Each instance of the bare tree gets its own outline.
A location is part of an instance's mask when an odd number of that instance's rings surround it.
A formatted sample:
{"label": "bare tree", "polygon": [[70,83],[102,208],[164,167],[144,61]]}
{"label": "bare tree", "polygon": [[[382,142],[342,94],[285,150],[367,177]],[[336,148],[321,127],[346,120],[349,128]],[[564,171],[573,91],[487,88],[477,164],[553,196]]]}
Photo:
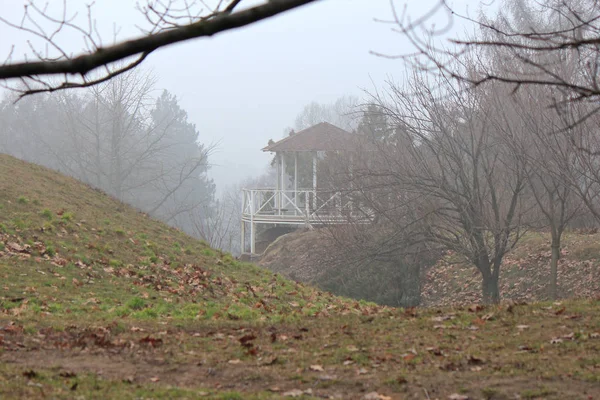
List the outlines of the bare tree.
{"label": "bare tree", "polygon": [[[535,200],[543,221],[537,226],[549,228],[551,239],[551,257],[550,266],[549,297],[555,299],[558,295],[558,264],[561,254],[561,245],[563,233],[573,219],[582,213],[583,204],[577,190],[581,170],[577,164],[578,152],[572,142],[572,131],[566,128],[571,124],[559,114],[549,109],[538,100],[541,97],[551,97],[553,89],[540,87],[528,87],[511,96],[507,92],[503,97],[500,93],[493,99],[498,109],[510,113],[512,124],[519,124],[523,126],[522,132],[525,136],[505,135],[505,139],[511,142],[515,153],[521,152],[529,161],[530,166],[527,170],[529,191]],[[579,104],[568,104],[568,107],[579,107]],[[504,87],[505,92],[509,89]]]}
{"label": "bare tree", "polygon": [[[578,212],[582,201],[594,217],[599,222],[600,176],[598,172],[598,141],[597,136],[600,87],[598,79],[600,66],[600,3],[594,0],[505,0],[497,15],[487,15],[483,12],[475,19],[453,12],[443,0],[427,13],[411,22],[406,15],[395,14],[395,21],[401,31],[415,46],[417,52],[402,57],[411,65],[435,75],[441,74],[476,87],[505,86],[498,94],[500,110],[512,102],[520,107],[515,115],[526,127],[529,138],[519,138],[519,144],[525,151],[532,164],[528,176],[530,190],[551,233],[552,260],[549,296],[557,297],[557,272],[562,233]],[[443,11],[477,28],[477,34],[465,37],[450,39],[451,49],[440,44],[440,30],[425,29],[431,18]],[[460,67],[476,55],[476,68],[468,70]]]}
{"label": "bare tree", "polygon": [[[491,82],[506,84],[515,91],[524,86],[540,86],[554,89],[562,94],[558,102],[571,101],[582,101],[594,105],[592,112],[598,112],[597,98],[600,94],[600,83],[598,79],[600,64],[600,3],[594,0],[551,0],[545,1],[523,0],[504,0],[497,16],[490,16],[482,11],[476,19],[459,13],[449,7],[445,0],[441,0],[430,11],[412,20],[404,13],[394,12],[394,21],[400,31],[415,47],[416,51],[398,56],[412,65],[435,74],[439,73],[478,86]],[[478,31],[475,35],[461,38],[453,37],[448,39],[452,47],[445,46],[440,40],[447,30],[427,27],[433,17],[442,12],[448,14],[448,21],[455,19],[472,24]],[[467,71],[456,67],[465,56],[469,58],[473,51],[480,55],[478,69]]]}
{"label": "bare tree", "polygon": [[527,160],[511,150],[502,137],[506,130],[505,122],[486,101],[488,94],[481,91],[470,91],[448,78],[429,81],[424,73],[416,71],[405,88],[390,82],[387,93],[375,95],[374,102],[396,128],[394,134],[378,144],[377,158],[362,168],[354,168],[355,183],[365,194],[364,200],[379,218],[387,219],[394,229],[380,245],[381,251],[388,251],[400,245],[405,246],[407,240],[415,244],[422,243],[455,253],[472,263],[482,275],[482,295],[485,302],[498,302],[500,298],[498,281],[503,257],[516,244],[523,234],[522,220],[528,208],[524,201],[527,182]]}
{"label": "bare tree", "polygon": [[[322,122],[328,122],[332,124],[348,131],[354,131],[357,126],[357,113],[359,102],[358,98],[351,96],[343,96],[331,103],[324,103],[312,102],[306,105],[301,112],[297,115],[294,126],[295,131],[299,131],[308,128]],[[290,129],[285,132],[289,133]]]}
{"label": "bare tree", "polygon": [[[0,16],[0,23],[30,36],[29,53],[24,55],[23,60],[15,61],[14,48],[0,67],[0,82],[23,95],[40,92],[49,92],[67,88],[91,86],[108,80],[139,65],[155,50],[176,43],[214,35],[218,33],[252,24],[317,0],[272,0],[252,7],[242,8],[249,2],[244,0],[217,1],[215,7],[208,7],[206,1],[170,0],[147,0],[138,6],[148,25],[139,37],[106,45],[97,29],[92,6],[88,4],[86,18],[80,22],[76,11],[70,11],[68,0],[63,0],[61,9],[55,10],[34,0],[26,0],[21,20],[12,21]],[[58,39],[65,36],[79,37],[87,52],[73,56]],[[12,84],[11,79],[17,79],[18,85]]]}

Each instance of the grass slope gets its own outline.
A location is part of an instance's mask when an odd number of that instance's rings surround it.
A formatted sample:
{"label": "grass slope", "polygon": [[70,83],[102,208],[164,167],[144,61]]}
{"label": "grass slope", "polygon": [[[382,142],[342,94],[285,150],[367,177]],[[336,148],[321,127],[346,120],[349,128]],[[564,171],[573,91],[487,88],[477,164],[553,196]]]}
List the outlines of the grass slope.
{"label": "grass slope", "polygon": [[[169,318],[174,319],[273,321],[354,308],[355,304],[289,281],[250,264],[239,262],[227,254],[211,249],[208,245],[148,217],[94,189],[41,167],[28,164],[7,156],[0,156],[0,275],[3,279],[2,308],[13,315],[44,317],[50,315],[76,320],[92,315],[94,319],[124,317],[139,319]],[[355,305],[360,309],[372,307],[363,303]]]}
{"label": "grass slope", "polygon": [[427,399],[600,398],[600,304],[596,299],[552,304],[507,304],[500,306],[413,310],[391,309],[342,299],[287,280],[223,254],[108,197],[59,174],[0,155],[0,389],[0,398],[104,399],[179,398],[242,399],[299,398],[382,399],[421,398]]}

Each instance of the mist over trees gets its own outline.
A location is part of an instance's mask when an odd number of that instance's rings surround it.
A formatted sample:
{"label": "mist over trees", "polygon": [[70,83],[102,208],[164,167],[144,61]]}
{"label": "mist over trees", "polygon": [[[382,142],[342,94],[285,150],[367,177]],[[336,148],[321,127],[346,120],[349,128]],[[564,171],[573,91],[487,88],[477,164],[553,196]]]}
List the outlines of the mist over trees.
{"label": "mist over trees", "polygon": [[198,130],[188,119],[186,112],[179,105],[176,97],[165,90],[157,96],[154,76],[137,69],[81,92],[65,92],[27,97],[16,103],[8,96],[0,105],[0,151],[36,163],[52,168],[78,179],[142,210],[152,216],[193,234],[197,234],[194,222],[210,218],[214,211],[215,184],[208,178],[210,146],[201,144]]}
{"label": "mist over trees", "polygon": [[[547,285],[547,298],[560,297],[559,265],[563,233],[570,228],[597,225],[600,200],[598,163],[597,62],[598,4],[591,1],[554,1],[541,3],[523,0],[508,0],[497,15],[482,14],[474,21],[479,29],[474,35],[456,41],[456,51],[435,44],[435,30],[428,30],[426,17],[416,25],[406,20],[396,20],[401,32],[412,41],[418,51],[404,58],[410,71],[404,83],[389,82],[370,93],[360,104],[361,119],[355,118],[352,130],[371,139],[371,147],[351,155],[339,155],[328,160],[339,164],[330,178],[340,188],[350,188],[355,204],[376,217],[368,228],[351,219],[345,227],[330,228],[325,231],[337,242],[341,268],[333,267],[328,284],[337,278],[337,291],[352,296],[381,300],[391,280],[400,290],[395,294],[397,305],[413,305],[416,297],[409,294],[419,283],[426,257],[432,254],[448,254],[473,266],[480,273],[483,302],[500,302],[499,284],[504,258],[529,231],[549,231],[551,253]],[[305,109],[308,117],[320,114],[315,106]],[[373,282],[371,275],[389,278]],[[364,289],[370,285],[378,288],[373,291]]]}
{"label": "mist over trees", "polygon": [[[405,84],[389,83],[370,96],[358,129],[376,144],[375,156],[361,167],[347,168],[347,176],[358,189],[362,201],[375,211],[380,225],[387,226],[384,245],[378,239],[374,256],[396,250],[400,254],[410,254],[410,244],[424,244],[457,255],[474,266],[481,273],[484,302],[498,302],[501,297],[498,286],[503,258],[519,241],[527,230],[547,229],[550,233],[552,254],[548,286],[548,298],[557,298],[559,284],[557,276],[562,234],[582,215],[597,218],[598,200],[597,158],[598,116],[594,93],[596,74],[592,65],[597,58],[597,48],[591,44],[596,38],[599,10],[595,1],[540,3],[522,0],[508,0],[497,16],[482,15],[478,21],[479,31],[474,37],[458,40],[458,50],[450,51],[417,36],[427,29],[398,19],[397,24],[418,49],[417,56],[406,56],[405,60],[412,71]],[[366,236],[361,243],[370,242]]]}
{"label": "mist over trees", "polygon": [[[282,134],[282,138],[325,121],[365,138],[366,146],[356,151],[321,155],[318,182],[329,190],[340,189],[352,202],[353,211],[343,225],[322,229],[330,242],[329,270],[320,284],[338,293],[394,305],[410,306],[419,305],[423,273],[445,255],[473,266],[481,283],[481,300],[488,303],[500,302],[503,261],[529,231],[548,231],[551,251],[547,285],[547,299],[561,297],[559,274],[564,232],[577,227],[597,227],[600,222],[600,201],[598,73],[600,6],[592,0],[536,2],[532,0],[506,0],[498,14],[480,13],[475,20],[456,15],[476,25],[475,33],[452,41],[452,47],[440,46],[437,31],[427,28],[428,17],[410,22],[399,18],[394,21],[399,31],[418,51],[403,58],[407,76],[400,82],[389,81],[366,93],[362,99],[346,95],[330,103],[311,102],[303,108]],[[102,190],[221,249],[240,255],[241,188],[273,188],[275,180],[273,164],[265,166],[265,173],[225,189],[219,199],[215,199],[215,184],[208,177],[211,145],[202,143],[201,134],[170,92],[155,93],[154,77],[127,64],[109,80],[91,80],[85,91],[27,96],[15,104],[12,96],[0,102],[0,151],[54,168]],[[312,186],[311,154],[299,154],[298,189]],[[15,96],[36,92],[27,77]],[[219,10],[205,23],[241,14]],[[292,171],[294,160],[286,157],[286,170]],[[42,92],[61,88],[46,83]],[[259,10],[276,10],[269,3]]]}

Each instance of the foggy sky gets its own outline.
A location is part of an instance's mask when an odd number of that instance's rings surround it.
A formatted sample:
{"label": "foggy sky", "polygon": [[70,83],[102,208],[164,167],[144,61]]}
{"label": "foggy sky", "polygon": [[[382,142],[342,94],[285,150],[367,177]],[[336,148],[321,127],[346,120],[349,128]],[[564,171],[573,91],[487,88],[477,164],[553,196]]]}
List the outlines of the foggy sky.
{"label": "foggy sky", "polygon": [[[270,158],[259,150],[271,139],[281,139],[284,129],[293,125],[296,115],[310,102],[331,102],[344,95],[362,96],[363,89],[372,90],[375,85],[380,86],[386,78],[402,79],[404,67],[401,61],[382,58],[370,54],[371,50],[391,55],[409,52],[410,48],[400,35],[391,31],[392,26],[377,22],[373,19],[391,20],[392,10],[389,0],[323,0],[247,27],[161,49],[151,55],[142,67],[151,69],[158,77],[158,89],[166,89],[175,94],[200,133],[200,142],[219,144],[211,159],[214,165],[211,172],[219,190],[246,177],[261,174]],[[135,0],[96,0],[94,15],[104,36],[111,39],[114,26],[121,28],[117,39],[123,40],[140,34],[133,24],[144,22],[135,8]],[[26,36],[0,24],[0,56],[3,60],[14,44],[16,59],[25,51]],[[0,9],[3,17],[18,18],[24,2],[20,0],[0,0]],[[436,0],[410,1],[410,12],[417,15],[432,6]],[[60,40],[73,51],[78,53],[82,48],[77,38],[64,37]],[[455,0],[456,8],[463,10],[468,6],[473,10],[479,6],[479,1]],[[401,10],[405,1],[395,1],[397,9]],[[70,0],[79,5],[85,2]],[[49,3],[63,3],[56,0]]]}

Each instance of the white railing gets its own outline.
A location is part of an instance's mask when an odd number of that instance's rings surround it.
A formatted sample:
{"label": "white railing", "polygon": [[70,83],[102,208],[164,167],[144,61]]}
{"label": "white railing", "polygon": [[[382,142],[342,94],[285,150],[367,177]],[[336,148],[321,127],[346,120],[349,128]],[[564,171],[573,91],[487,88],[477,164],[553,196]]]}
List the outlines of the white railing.
{"label": "white railing", "polygon": [[364,213],[359,213],[355,206],[353,193],[349,191],[314,190],[310,189],[294,190],[259,189],[243,189],[242,214],[242,219],[248,222],[293,223],[297,224],[306,223],[312,224],[317,223],[342,223],[351,219],[364,218]]}

